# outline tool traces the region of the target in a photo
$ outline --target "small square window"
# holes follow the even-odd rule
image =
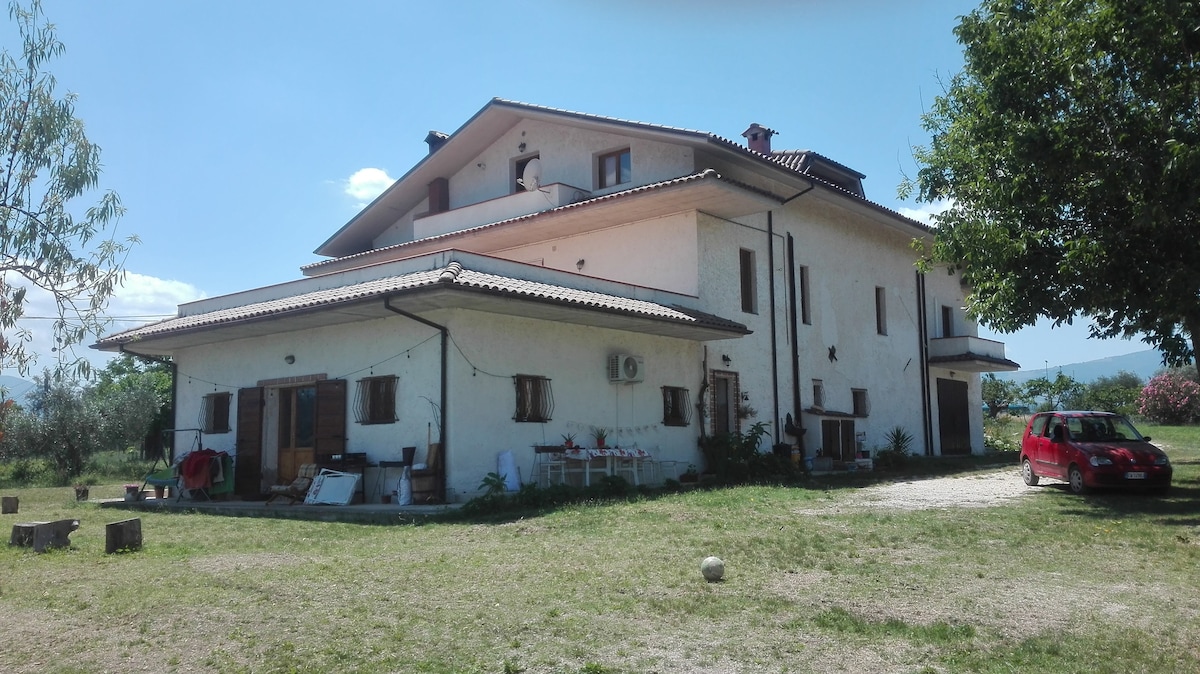
[[[665,386],[662,388],[663,400],[663,425],[668,426],[688,426],[690,422],[690,410],[691,406],[689,393],[686,388]]]
[[[813,391],[813,408],[820,410],[824,410],[825,400],[825,395],[823,381],[819,379],[812,379]]]
[[[395,401],[398,377],[392,376],[367,377],[358,381],[355,410],[356,422],[364,424],[376,424],[395,423],[397,419]]]
[[[860,417],[865,417],[869,415],[870,407],[868,392],[866,389],[852,389],[853,415]]]
[[[514,378],[516,393],[516,408],[513,419],[518,422],[534,422],[543,423],[551,420],[554,405],[550,379],[541,376],[517,375]]]
[[[598,156],[598,186],[600,189],[631,182],[631,156],[629,148],[615,152]]]
[[[204,396],[202,403],[202,408],[199,423],[204,434],[215,434],[226,433],[230,431],[230,408],[232,393],[215,393]]]

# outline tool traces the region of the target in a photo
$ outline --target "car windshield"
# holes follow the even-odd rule
[[[1126,418],[1118,416],[1081,416],[1067,418],[1067,424],[1071,438],[1084,442],[1109,442],[1126,440],[1141,441],[1142,437]]]

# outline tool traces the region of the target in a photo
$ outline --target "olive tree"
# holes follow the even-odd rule
[[[12,368],[25,375],[36,357],[28,347],[33,334],[20,324],[31,291],[46,293],[52,298],[56,313],[50,324],[58,364],[76,374],[88,374],[87,360],[65,356],[89,334],[98,334],[106,323],[103,312],[113,291],[123,277],[122,264],[133,237],[118,242],[114,230],[123,211],[118,195],[110,191],[100,194],[96,202],[84,207],[76,203],[97,189],[100,172],[100,148],[87,139],[83,122],[75,115],[73,94],[56,95],[56,80],[45,67],[65,50],[36,0],[25,6],[13,0],[9,13],[21,43],[19,54],[5,48],[0,53],[0,332],[0,368]]]
[[[1197,356],[1200,333],[1200,64],[1200,3],[1169,0],[1159,2],[1118,0],[983,0],[980,7],[962,18],[954,33],[964,49],[964,69],[952,78],[922,120],[931,137],[929,145],[915,150],[919,173],[901,186],[901,197],[916,192],[921,201],[946,200],[951,206],[936,218],[937,232],[926,261],[949,263],[973,289],[967,300],[969,312],[987,326],[1008,333],[1047,317],[1057,325],[1088,316],[1093,337],[1138,336],[1161,352],[1166,363],[1185,363]]]

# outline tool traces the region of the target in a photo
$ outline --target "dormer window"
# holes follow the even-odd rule
[[[629,148],[598,156],[598,188],[605,188],[631,182],[631,157]]]

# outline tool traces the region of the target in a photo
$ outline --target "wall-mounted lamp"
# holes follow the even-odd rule
[[[726,354],[721,357],[723,363],[727,366],[731,365],[732,361],[731,357],[730,356]]]
[[[518,151],[523,153],[526,149],[527,145],[525,142],[521,142],[518,146]]]
[[[295,356],[290,354],[286,356],[285,355],[284,362],[290,365],[295,362]]]
[[[585,259],[581,258],[576,263],[577,270],[582,270],[585,264]]]

